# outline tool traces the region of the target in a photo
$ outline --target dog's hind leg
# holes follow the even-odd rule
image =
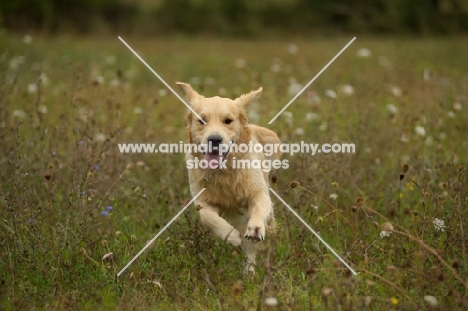
[[[244,250],[245,254],[244,271],[245,274],[255,274],[256,260],[256,256],[258,251],[262,246],[262,244],[258,243],[254,243],[248,240],[245,240],[242,246]]]

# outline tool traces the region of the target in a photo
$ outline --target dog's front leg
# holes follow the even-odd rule
[[[212,230],[217,237],[223,240],[236,247],[242,245],[242,239],[240,234],[238,230],[236,229],[223,218],[219,216],[219,212],[217,208],[201,203],[202,207],[199,211],[201,222]]]
[[[266,231],[266,225],[269,217],[272,217],[273,210],[271,201],[269,195],[264,191],[260,191],[251,201],[249,209],[250,218],[248,222],[245,237],[246,238],[253,242],[261,241],[265,239]]]

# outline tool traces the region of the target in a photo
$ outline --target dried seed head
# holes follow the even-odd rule
[[[273,184],[276,184],[277,182],[277,176],[276,174],[272,174],[270,178],[271,179],[271,183]]]
[[[405,175],[404,174],[400,174],[399,177],[400,181],[404,179]]]
[[[408,170],[409,169],[409,165],[408,164],[404,164],[403,167],[403,171],[405,174]]]
[[[372,224],[373,226],[377,228],[378,226],[379,228],[379,223],[377,221],[373,221]]]
[[[362,197],[358,197],[357,196],[356,201],[357,206],[363,206],[364,198]]]
[[[242,281],[236,281],[233,285],[233,292],[235,295],[239,295],[243,290],[244,287],[243,286]]]
[[[49,172],[47,172],[44,176],[46,180],[50,180],[51,178],[51,173]]]
[[[290,187],[293,188],[297,188],[295,187],[300,186],[299,182],[295,181],[293,181],[290,183]]]
[[[443,190],[447,189],[448,183],[446,182],[441,182],[440,184],[439,182],[439,187]]]
[[[384,222],[386,223],[383,223],[381,227],[383,231],[392,232],[394,229],[393,225],[389,222]]]
[[[324,287],[322,290],[322,296],[325,297],[329,296],[330,295],[334,292],[334,289],[329,287]]]
[[[353,205],[351,208],[352,212],[356,212],[358,208],[357,206]]]

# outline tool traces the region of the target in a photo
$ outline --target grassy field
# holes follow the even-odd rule
[[[468,162],[468,41],[464,38],[423,40],[395,39],[358,39],[272,125],[267,124],[295,94],[290,92],[307,83],[351,38],[322,39],[292,42],[248,42],[171,39],[140,40],[123,38],[175,89],[175,81],[190,82],[201,94],[235,97],[263,85],[264,91],[260,101],[250,109],[251,121],[275,130],[284,142],[355,143],[355,154],[285,155],[290,168],[277,171],[277,182],[271,186],[360,274],[354,277],[277,199],[273,198],[280,230],[260,257],[256,276],[242,275],[242,252],[217,240],[203,227],[193,206],[118,278],[115,274],[191,199],[183,154],[120,154],[117,143],[177,143],[184,139],[184,105],[116,38],[25,38],[4,34],[0,36],[0,308],[4,310],[411,310],[468,310]],[[277,307],[266,304],[272,298],[277,298]]]

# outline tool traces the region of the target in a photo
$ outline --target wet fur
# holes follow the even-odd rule
[[[245,272],[254,272],[256,252],[261,248],[261,243],[256,243],[264,240],[267,232],[272,234],[276,229],[272,203],[270,199],[268,187],[269,174],[259,169],[232,169],[232,159],[269,160],[279,159],[282,154],[274,154],[270,157],[265,157],[264,153],[237,153],[233,151],[229,153],[226,159],[227,169],[189,169],[189,175],[190,189],[193,196],[197,195],[202,189],[207,188],[197,199],[195,203],[198,207],[202,223],[210,228],[217,237],[234,246],[241,246],[244,250],[246,257]],[[276,134],[269,129],[249,124],[245,109],[247,105],[256,100],[261,94],[261,88],[234,100],[218,97],[205,98],[192,89],[190,85],[183,83],[177,83],[184,89],[192,109],[207,120],[207,124],[201,125],[197,116],[189,111],[186,118],[187,125],[186,130],[189,143],[205,143],[208,136],[213,133],[220,134],[225,142],[232,140],[238,145],[258,142],[262,144],[279,144],[280,142]],[[186,160],[192,160],[196,157],[203,158],[202,154],[192,153],[186,154]],[[232,117],[234,124],[224,125],[223,121],[226,116]]]

